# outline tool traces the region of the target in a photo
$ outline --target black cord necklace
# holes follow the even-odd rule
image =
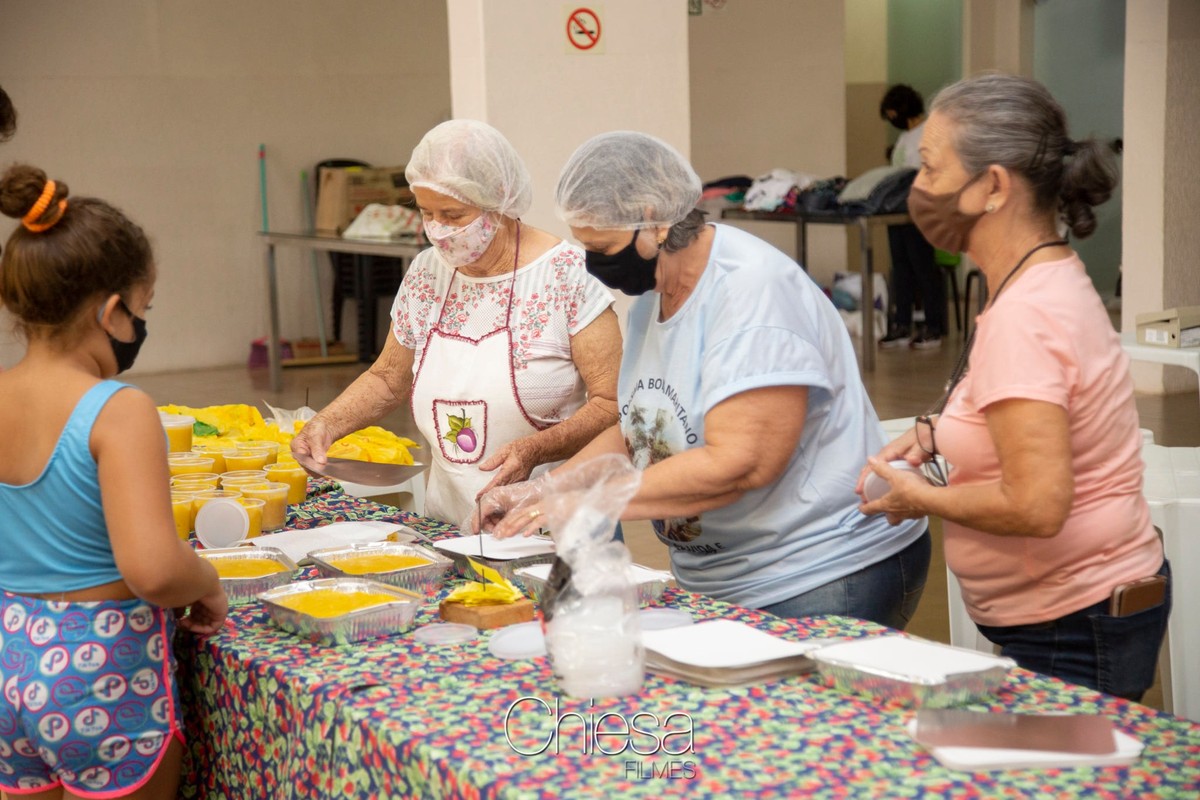
[[[940,414],[946,405],[953,391],[965,376],[968,368],[970,354],[973,346],[978,325],[972,328],[967,341],[956,362],[955,366],[947,383],[943,395],[928,413],[929,416]],[[1000,283],[995,293],[991,295],[985,308],[992,306],[1008,283],[1034,253],[1044,248],[1069,244],[1064,238],[1040,243],[1026,252]]]

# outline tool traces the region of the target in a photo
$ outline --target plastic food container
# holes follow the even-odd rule
[[[405,632],[411,628],[423,598],[410,591],[368,580],[344,578],[329,578],[293,583],[266,591],[259,595],[272,620],[277,626],[306,640],[327,645],[342,645]],[[388,602],[351,611],[337,616],[319,617],[281,605],[280,601],[311,592],[329,592],[346,594],[365,593],[388,595],[393,599]]]
[[[275,548],[261,547],[238,547],[240,548],[208,549],[198,551],[198,555],[212,563],[221,572],[222,566],[239,562],[245,564],[250,562],[267,560],[282,567],[278,571],[253,577],[221,577],[221,584],[225,591],[230,604],[245,603],[255,600],[259,594],[290,582],[297,569],[297,565],[286,555]]]
[[[367,544],[355,544],[332,548],[326,548],[310,552],[309,557],[323,577],[341,577],[365,579],[405,589],[426,596],[435,594],[442,586],[454,565],[450,559],[431,550],[409,543],[385,541]],[[399,567],[391,570],[363,572],[351,571],[347,559],[362,556],[392,556],[404,558],[421,558],[430,563],[415,566]]]
[[[884,635],[833,644],[813,651],[811,655],[820,673],[840,689],[917,707],[939,708],[971,703],[993,694],[1003,683],[1008,672],[1017,663],[1011,659],[899,635]]]
[[[636,582],[639,605],[652,605],[660,600],[670,579],[669,574],[633,563],[630,571],[632,580]],[[551,567],[551,564],[537,564],[530,566],[523,566],[514,570],[514,577],[531,595],[535,602],[539,602],[545,589]]]

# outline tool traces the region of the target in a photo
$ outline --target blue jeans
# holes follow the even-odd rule
[[[1109,616],[1109,599],[1056,619],[1041,623],[1001,627],[976,625],[987,639],[1000,646],[1002,655],[1012,658],[1023,668],[1053,676],[1115,696],[1137,701],[1153,683],[1160,648],[1165,634],[1171,606],[1170,564],[1165,559],[1158,573],[1168,578],[1165,599],[1160,605],[1123,617]]]
[[[903,630],[915,611],[925,586],[931,552],[931,537],[927,530],[902,551],[881,561],[819,587],[786,600],[762,607],[763,611],[785,618],[795,618],[827,614],[861,618]]]

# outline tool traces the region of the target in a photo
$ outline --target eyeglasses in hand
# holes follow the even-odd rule
[[[931,483],[937,486],[947,486],[948,483],[945,472],[939,460],[940,456],[936,444],[934,419],[928,415],[920,415],[915,418],[915,429],[918,446],[929,457],[923,466],[924,473]]]

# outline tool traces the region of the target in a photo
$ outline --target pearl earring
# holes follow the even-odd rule
[[[991,213],[995,212],[996,208],[994,204],[986,204],[985,210],[987,213]]]

